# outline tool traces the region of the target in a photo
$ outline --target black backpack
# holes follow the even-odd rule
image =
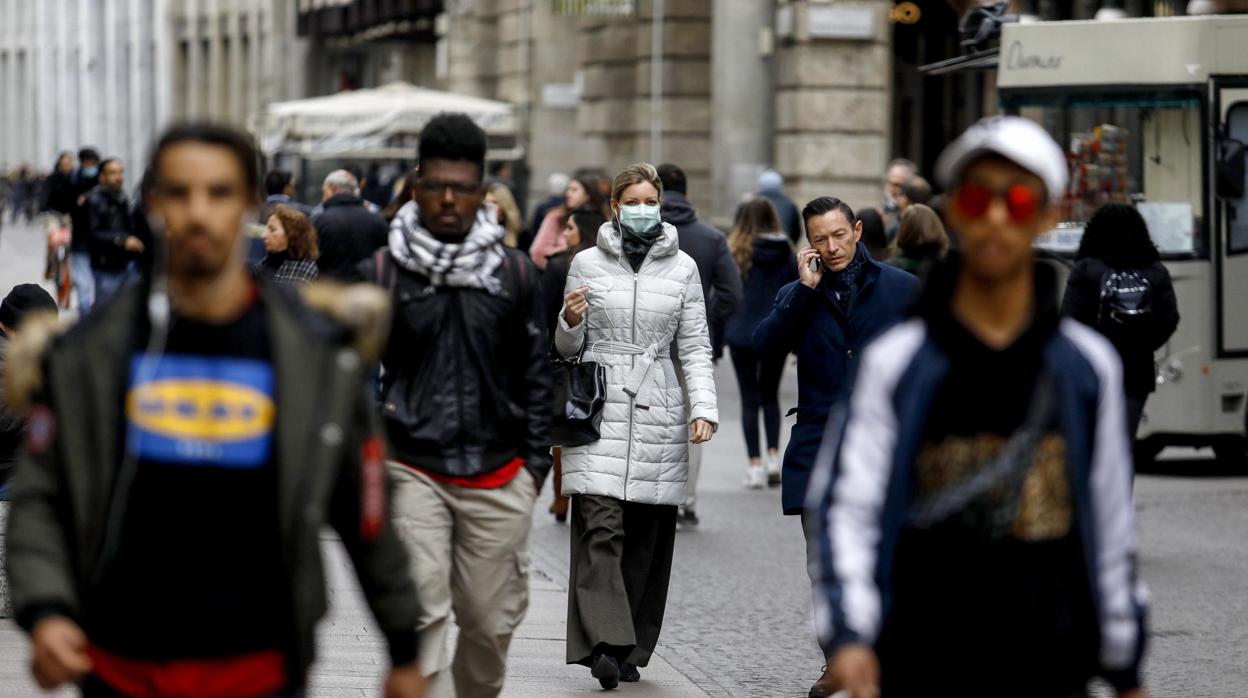
[[[1152,292],[1151,285],[1143,270],[1128,269],[1124,270],[1110,270],[1103,277],[1101,283],[1098,323],[1101,327],[1114,326],[1122,328],[1133,328],[1147,322],[1152,313]]]

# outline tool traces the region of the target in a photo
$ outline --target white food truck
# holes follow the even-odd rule
[[[1248,389],[1248,198],[1245,185],[1243,144],[1248,142],[1248,16],[1204,16],[1171,18],[1007,24],[1001,34],[997,84],[1003,112],[1025,116],[1043,124],[1066,150],[1072,166],[1071,184],[1063,205],[1063,223],[1037,244],[1051,252],[1073,259],[1086,222],[1098,205],[1111,201],[1134,202],[1143,214],[1173,279],[1182,320],[1174,336],[1156,355],[1157,390],[1149,400],[1139,434],[1147,458],[1169,445],[1212,446],[1220,459],[1242,464],[1248,429],[1245,406]]]

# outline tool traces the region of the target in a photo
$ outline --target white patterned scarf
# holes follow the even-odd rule
[[[418,203],[411,201],[401,207],[391,224],[389,236],[389,248],[392,256],[399,265],[406,269],[426,276],[434,286],[465,287],[482,289],[495,296],[502,291],[502,282],[493,275],[506,258],[502,242],[505,230],[497,221],[496,207],[488,202],[479,207],[474,225],[462,242],[457,244],[440,242],[420,224]]]

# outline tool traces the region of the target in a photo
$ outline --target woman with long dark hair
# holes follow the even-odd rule
[[[922,204],[911,204],[902,214],[899,228],[895,242],[895,249],[889,263],[922,278],[931,266],[946,257],[949,247],[949,237],[939,215],[931,208]]]
[[[789,238],[782,228],[775,208],[767,198],[755,197],[742,206],[738,223],[729,237],[729,248],[743,279],[743,298],[725,326],[725,342],[729,349],[740,392],[742,423],[749,461],[745,484],[749,488],[780,485],[781,475],[779,452],[780,438],[779,388],[787,354],[761,355],[754,351],[752,338],[755,328],[769,314],[779,289],[798,278],[795,253]],[[759,433],[759,412],[764,422],[767,453],[764,471]]]
[[[413,199],[415,185],[419,177],[419,172],[418,168],[413,168],[403,178],[401,185],[388,205],[381,210],[380,214],[388,223],[392,222],[402,207]]]
[[[598,230],[607,222],[600,209],[589,207],[575,209],[565,222],[563,234],[567,248],[549,257],[546,268],[542,275],[541,290],[544,301],[549,336],[554,336],[564,298],[564,288],[573,257],[582,251],[596,247]],[[569,499],[563,495],[561,483],[562,467],[562,449],[555,447],[552,451],[554,473],[553,478],[554,498],[549,511],[559,523],[566,522],[569,503]]]
[[[1132,205],[1108,204],[1101,207],[1088,222],[1076,258],[1076,265],[1069,278],[1061,312],[1095,329],[1109,339],[1121,356],[1130,434],[1134,438],[1148,397],[1155,388],[1154,352],[1169,340],[1179,322],[1177,302],[1171,278],[1153,242],[1144,219]]]
[[[579,208],[586,207],[603,212],[606,218],[606,207],[596,181],[590,178],[578,176],[569,180],[564,196],[564,205],[551,210],[542,221],[529,252],[531,258],[540,270],[544,270],[549,257],[565,249],[567,244],[563,234],[564,226],[571,212]]]

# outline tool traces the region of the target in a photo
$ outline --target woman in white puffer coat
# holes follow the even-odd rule
[[[555,334],[555,347],[565,358],[580,355],[605,367],[607,394],[599,440],[584,446],[563,448],[562,491],[571,496],[572,562],[570,573],[567,662],[589,666],[604,688],[639,679],[638,666],[646,666],[658,639],[664,613],[675,535],[677,506],[684,503],[688,472],[688,444],[710,440],[718,421],[708,325],[698,270],[692,258],[679,250],[676,228],[659,220],[662,185],[653,166],[643,163],[627,167],[613,181],[611,208],[614,218],[599,230],[597,247],[576,254],[569,271],[564,305]]]

